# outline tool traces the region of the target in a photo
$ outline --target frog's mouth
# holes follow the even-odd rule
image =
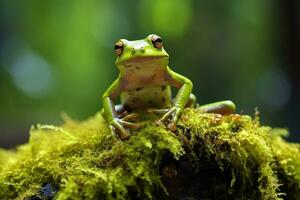
[[[151,65],[149,66],[158,65],[162,65],[167,66],[168,64],[168,56],[138,56],[125,60],[119,63],[115,63],[119,66],[126,66],[124,67],[133,66],[144,66]]]

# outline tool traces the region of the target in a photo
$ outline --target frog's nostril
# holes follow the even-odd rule
[[[138,48],[134,48],[133,47],[132,52],[133,56],[135,54],[144,54],[145,53],[145,49],[142,47]]]
[[[136,53],[136,49],[133,48],[132,51],[132,55],[135,55]]]

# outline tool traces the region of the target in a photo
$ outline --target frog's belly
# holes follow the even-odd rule
[[[143,87],[137,88],[134,90],[125,91],[121,93],[121,103],[126,107],[130,109],[136,109],[155,108],[163,108],[167,107],[171,105],[171,90],[170,86],[154,86],[150,87]]]

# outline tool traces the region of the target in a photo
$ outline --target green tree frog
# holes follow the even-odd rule
[[[103,115],[109,125],[112,134],[117,135],[122,139],[127,139],[129,135],[128,129],[134,129],[138,128],[138,124],[129,121],[136,117],[135,110],[146,110],[149,112],[162,114],[162,117],[155,122],[158,124],[166,124],[169,129],[174,130],[181,113],[185,107],[194,107],[196,102],[196,98],[192,93],[193,84],[189,79],[171,70],[168,65],[169,61],[169,56],[163,47],[163,42],[162,38],[154,34],[152,34],[141,40],[130,41],[125,39],[118,40],[114,47],[117,58],[115,63],[119,71],[119,76],[107,90],[103,95]],[[235,105],[230,101],[223,101],[205,105],[197,108],[204,112],[211,112],[223,114],[233,113],[235,110]],[[172,99],[171,90],[171,85],[179,89],[175,98],[176,99]],[[121,98],[121,104],[115,105],[115,100],[119,95]]]

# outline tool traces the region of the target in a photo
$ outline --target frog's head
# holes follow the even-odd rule
[[[141,67],[150,65],[163,66],[167,66],[168,64],[169,57],[168,53],[164,50],[162,38],[154,34],[152,34],[141,40],[129,41],[125,39],[121,39],[115,43],[115,53],[117,56],[116,64],[119,70],[132,66],[139,66]]]

